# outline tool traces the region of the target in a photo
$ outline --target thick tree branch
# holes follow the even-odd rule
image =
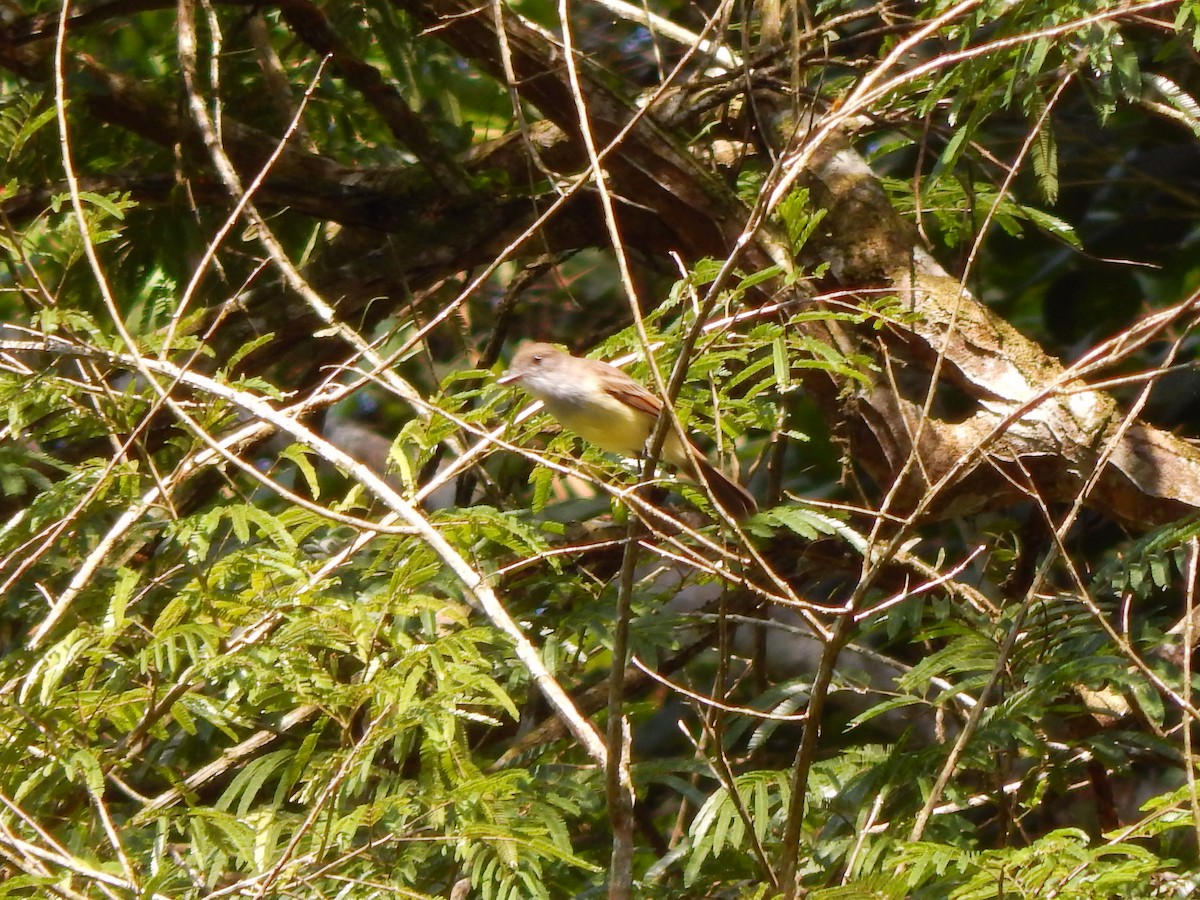
[[[930,372],[940,350],[944,357],[943,384],[975,404],[972,412],[955,420],[926,418],[917,450],[919,459],[899,497],[901,509],[911,509],[926,496],[930,487],[948,478],[929,513],[935,517],[955,516],[1012,503],[1030,489],[1049,502],[1072,500],[1092,472],[1104,444],[1113,437],[1121,415],[1114,400],[1103,392],[1086,390],[1083,379],[1119,362],[1128,352],[1173,323],[1192,321],[1200,312],[1200,295],[1154,316],[1122,338],[1096,350],[1069,371],[972,296],[915,242],[914,232],[896,213],[865,163],[846,145],[822,155],[809,180],[818,203],[828,208],[828,229],[812,243],[842,285],[891,288],[917,313],[881,337],[887,353],[924,372]],[[1184,439],[1141,423],[1117,437],[1118,446],[1091,498],[1091,505],[1127,525],[1143,528],[1171,521],[1190,511],[1200,510],[1200,450]],[[880,484],[889,484],[910,451],[928,380],[917,377],[909,390],[881,383],[856,397],[855,413],[844,422],[856,459]],[[1027,473],[1034,481],[1023,488]]]

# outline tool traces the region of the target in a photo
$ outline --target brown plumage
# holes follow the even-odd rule
[[[508,371],[500,379],[500,383],[516,383],[543,403],[547,411],[568,429],[604,450],[628,456],[642,453],[663,405],[660,399],[621,370],[601,361],[572,356],[556,346],[543,343],[528,343],[519,348]],[[669,429],[663,448],[663,458],[692,479],[707,484],[718,504],[735,519],[746,518],[757,510],[755,500],[744,488],[717,469],[692,444],[685,447],[674,430]]]

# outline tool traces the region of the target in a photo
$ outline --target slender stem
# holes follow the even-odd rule
[[[632,866],[634,825],[633,806],[635,799],[629,768],[627,726],[623,710],[626,668],[629,655],[628,642],[636,564],[638,555],[638,535],[641,529],[640,520],[631,514],[628,521],[619,585],[612,641],[612,658],[608,700],[606,790],[612,836],[609,893],[610,900],[630,897],[632,889]]]
[[[780,879],[786,900],[795,900],[797,888],[796,877],[802,828],[805,811],[808,779],[820,735],[825,705],[840,652],[849,641],[854,627],[854,616],[847,615],[840,618],[824,650],[812,685],[805,724],[792,772],[791,795],[785,824]]]

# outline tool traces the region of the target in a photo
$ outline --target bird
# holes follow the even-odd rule
[[[598,360],[574,356],[553,344],[532,341],[519,347],[508,369],[498,380],[500,384],[515,384],[543,403],[546,410],[564,427],[603,450],[626,456],[635,456],[642,453],[663,407],[663,401],[619,368]],[[708,485],[716,502],[735,520],[745,519],[756,512],[758,505],[746,489],[716,468],[689,442],[685,445],[673,428],[669,429],[662,450],[663,458],[693,481],[702,481]]]

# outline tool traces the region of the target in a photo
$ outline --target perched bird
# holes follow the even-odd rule
[[[509,369],[498,381],[503,384],[515,383],[544,404],[545,409],[565,427],[604,450],[627,456],[642,454],[663,405],[662,401],[623,371],[604,362],[573,356],[556,346],[544,343],[527,343],[519,348]],[[662,457],[692,479],[706,482],[720,506],[735,519],[742,519],[754,513],[757,507],[753,498],[744,488],[714,467],[694,446],[685,447],[673,429],[668,429]]]

